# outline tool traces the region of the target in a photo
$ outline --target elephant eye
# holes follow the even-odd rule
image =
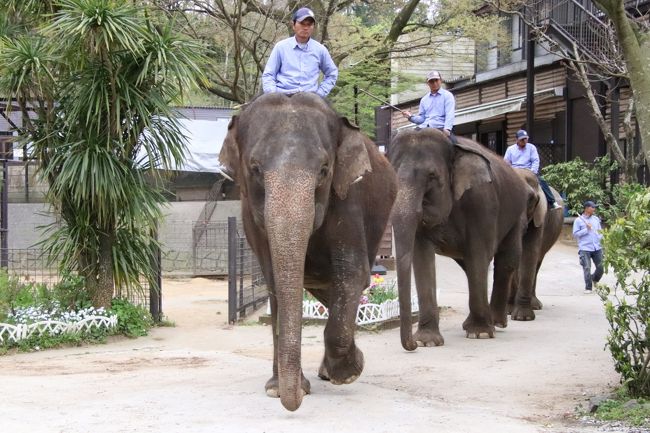
[[[428,183],[433,185],[438,186],[441,184],[441,180],[440,176],[436,173],[434,172],[430,172],[428,175]]]
[[[327,177],[329,172],[329,168],[328,165],[323,165],[320,171],[320,176],[321,178],[325,178]]]
[[[327,178],[329,173],[329,166],[325,163],[321,168],[319,174],[318,183],[318,187],[322,186],[324,182]]]
[[[258,176],[262,176],[262,171],[258,163],[252,163],[251,166],[250,170],[252,175],[257,177]]]

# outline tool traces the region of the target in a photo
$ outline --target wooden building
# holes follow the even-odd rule
[[[457,135],[474,139],[499,154],[504,154],[507,146],[515,142],[515,132],[520,129],[527,129],[533,143],[538,147],[543,165],[565,161],[578,157],[589,162],[607,153],[604,137],[595,120],[584,90],[565,64],[565,60],[553,53],[549,47],[539,43],[528,43],[524,23],[515,15],[505,21],[511,31],[511,46],[505,55],[502,48],[477,47],[475,72],[471,77],[447,79],[445,85],[456,97],[456,118],[454,130]],[[623,143],[625,136],[622,125],[631,96],[631,90],[627,84],[610,80],[605,82],[593,82],[592,87],[600,102],[602,112]],[[379,144],[388,147],[391,136],[402,128],[416,127],[395,110],[391,113],[377,110],[377,140]],[[419,97],[396,104],[398,108],[418,113],[419,98],[428,92],[428,88],[423,82]],[[533,103],[533,125],[527,125],[527,110],[530,103]],[[637,133],[636,142],[628,144],[638,150],[640,146]],[[528,83],[532,83],[532,101],[529,101]],[[566,1],[566,8],[577,2]],[[647,167],[642,172],[647,178]],[[533,53],[533,59],[529,59],[529,52]]]

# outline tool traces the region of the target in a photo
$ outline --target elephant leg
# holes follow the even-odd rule
[[[354,382],[361,374],[364,364],[363,354],[357,347],[354,340],[354,335],[360,296],[367,282],[370,269],[367,262],[363,265],[354,260],[344,258],[340,263],[347,263],[346,269],[338,272],[338,276],[334,279],[330,299],[329,317],[324,331],[325,349],[325,354],[318,373],[320,379],[329,380],[334,384],[348,384]]]
[[[484,258],[479,256],[464,260],[464,265],[468,279],[469,295],[469,306],[470,312],[462,326],[465,331],[468,338],[494,338],[494,326],[487,298],[487,277],[489,262],[489,258]]]
[[[513,282],[521,252],[520,233],[516,231],[512,231],[506,238],[502,244],[502,248],[496,254],[494,260],[493,285],[490,306],[492,316],[495,326],[502,328],[507,327],[507,304],[510,298],[510,293],[513,287]]]
[[[413,268],[418,296],[419,314],[418,329],[413,338],[422,346],[440,346],[444,344],[444,339],[440,333],[439,328],[439,311],[437,303],[436,286],[435,259],[435,253],[433,244],[423,236],[418,236],[415,240],[413,260]]]
[[[537,279],[541,265],[541,259],[537,266],[537,268],[535,274],[535,278],[533,283],[533,287],[531,301],[531,306],[533,310],[542,310],[543,306],[543,303],[537,298],[536,293],[536,287]]]
[[[326,307],[329,308],[329,297],[328,299],[329,292],[328,290],[318,289],[308,289],[307,291],[322,304]]]
[[[518,290],[518,274],[516,269],[511,279],[510,285],[508,291],[508,298],[506,308],[506,312],[509,316],[514,308],[515,298],[516,294]]]
[[[278,371],[278,335],[276,327],[277,327],[277,299],[273,294],[268,298],[270,299],[272,323],[273,345],[274,348],[273,353],[273,376],[265,383],[265,389],[267,396],[275,398],[280,398],[280,391]],[[310,383],[302,373],[301,380],[301,387],[305,395],[306,394],[310,394]]]
[[[536,277],[536,272],[541,246],[541,230],[530,227],[523,239],[521,259],[518,270],[518,288],[513,308],[511,314],[512,320],[523,321],[535,320],[535,314],[531,304],[533,287]]]

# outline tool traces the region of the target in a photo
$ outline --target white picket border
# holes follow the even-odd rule
[[[364,325],[381,322],[394,318],[399,317],[399,301],[396,299],[392,300],[388,300],[380,304],[369,303],[358,305],[356,325]],[[328,319],[328,311],[326,307],[318,301],[303,300],[303,318],[308,319]],[[417,294],[414,293],[411,297],[412,312],[418,312],[419,308]],[[270,307],[270,300],[267,304],[267,314],[271,314]]]
[[[7,342],[17,342],[35,335],[42,335],[48,333],[53,335],[57,335],[63,333],[73,333],[88,332],[94,328],[98,329],[103,328],[110,329],[116,327],[118,322],[117,315],[107,316],[89,316],[77,322],[70,323],[52,320],[45,321],[41,321],[26,325],[22,324],[16,325],[0,323],[0,344]]]

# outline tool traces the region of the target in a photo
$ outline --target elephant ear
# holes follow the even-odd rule
[[[454,145],[454,158],[452,170],[453,176],[452,185],[454,196],[454,201],[459,200],[466,191],[472,188],[477,187],[485,183],[491,183],[493,178],[490,162],[479,150],[470,145],[460,142]]]
[[[356,125],[352,125],[347,118],[341,116],[341,132],[336,153],[336,161],[334,169],[332,184],[337,196],[341,199],[346,199],[350,185],[365,173],[371,171],[370,159],[366,147],[365,138]]]
[[[228,127],[228,131],[221,148],[219,156],[219,161],[225,168],[226,174],[231,175],[236,182],[238,179],[239,166],[240,162],[239,145],[237,141],[237,130],[236,126],[238,121],[236,114],[230,121]]]
[[[537,200],[537,204],[534,210],[532,219],[535,227],[540,227],[544,222],[548,208],[548,204],[541,186],[538,186],[536,190]]]
[[[548,204],[536,174],[529,170],[525,169],[514,169],[518,175],[526,184],[529,188],[530,193],[530,197],[528,201],[527,214],[529,221],[532,221],[535,227],[540,227],[544,222],[548,208]]]

